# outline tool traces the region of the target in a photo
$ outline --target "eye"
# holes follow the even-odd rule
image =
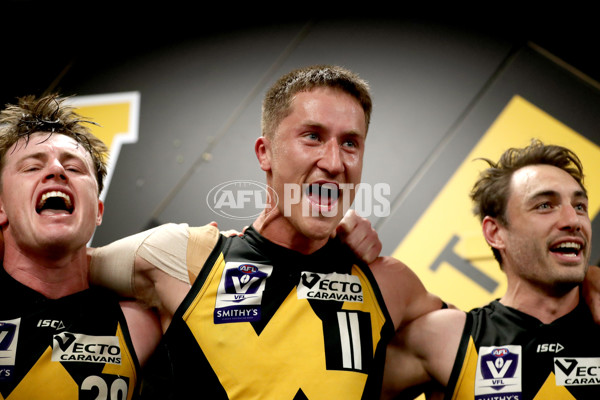
[[[574,207],[576,210],[582,213],[587,213],[588,209],[587,203],[583,202],[579,202],[581,203],[577,203]]]
[[[550,202],[544,202],[537,205],[536,208],[540,210],[547,210],[551,208],[552,207]]]
[[[351,148],[355,148],[359,146],[358,145],[357,141],[349,139],[346,139],[342,144],[342,146]]]
[[[24,166],[20,169],[24,172],[34,172],[39,170],[43,167],[39,164],[36,163],[32,163],[30,164],[22,165]]]
[[[313,132],[309,132],[305,134],[305,136],[306,138],[312,140],[319,140],[319,135],[317,133]]]
[[[62,163],[64,170],[69,172],[76,173],[86,173],[87,169],[86,165],[83,161],[76,158],[70,158],[72,159],[64,160]]]

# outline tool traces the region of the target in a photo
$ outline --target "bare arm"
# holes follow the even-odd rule
[[[396,331],[417,318],[429,312],[441,309],[443,304],[442,300],[437,296],[427,291],[423,284],[416,274],[404,264],[398,260],[392,257],[380,257],[374,263],[370,264],[371,271],[377,281],[385,302],[387,308],[394,323]]]
[[[465,313],[454,309],[442,309],[442,302],[439,297],[427,291],[423,284],[415,273],[403,263],[392,257],[382,257],[370,265],[372,271],[378,283],[396,330],[396,335],[387,348],[386,361],[382,394],[382,399],[392,399],[403,390],[432,381],[436,381],[444,385],[448,381],[464,324]]]
[[[162,330],[161,330],[158,317],[153,310],[135,301],[121,301],[120,305],[127,322],[127,326],[133,343],[134,349],[141,366],[144,367],[149,358],[156,348],[162,336]]]
[[[466,316],[464,312],[452,309],[443,309],[426,314],[409,324],[399,332],[387,348],[382,394],[382,399],[392,399],[402,391],[414,386],[435,381],[443,387],[447,386],[459,346]]]
[[[592,264],[589,268],[583,283],[583,293],[587,303],[589,307],[592,312],[594,319],[597,324],[600,324],[600,267],[593,265]]]
[[[205,260],[198,254],[210,253],[219,235],[218,228],[209,225],[191,229],[185,224],[165,224],[153,229],[122,239],[100,248],[91,250],[90,280],[94,283],[107,287],[126,297],[133,297],[154,308],[159,312],[163,329],[167,327],[175,311],[189,290],[192,282]]]

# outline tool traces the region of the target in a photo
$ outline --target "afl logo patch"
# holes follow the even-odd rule
[[[250,274],[255,273],[258,271],[258,267],[255,266],[251,264],[243,264],[238,267],[238,270],[244,273]]]

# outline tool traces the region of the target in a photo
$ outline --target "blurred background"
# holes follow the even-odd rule
[[[591,200],[590,217],[594,219],[600,205],[595,194],[600,164],[600,88],[599,33],[593,12],[572,2],[553,9],[504,4],[495,8],[370,3],[351,6],[295,3],[273,5],[127,2],[53,2],[30,0],[2,0],[0,101],[6,105],[20,96],[55,91],[72,97],[84,116],[90,116],[103,127],[97,134],[111,144],[109,182],[102,196],[106,205],[103,223],[91,242],[95,247],[164,222],[186,222],[194,226],[216,221],[223,230],[249,225],[260,208],[260,190],[265,177],[254,156],[254,141],[260,134],[260,112],[263,93],[278,77],[292,69],[312,64],[337,64],[352,69],[371,84],[374,103],[363,172],[364,190],[355,208],[377,228],[386,254],[396,256],[417,271],[429,288],[460,307],[469,308],[499,296],[503,289],[503,277],[480,233],[478,221],[472,217],[468,193],[482,165],[472,161],[478,157],[497,158],[506,147],[526,145],[532,137],[572,147],[583,158]],[[597,260],[600,246],[595,244],[592,259]]]

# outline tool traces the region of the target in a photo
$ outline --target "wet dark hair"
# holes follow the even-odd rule
[[[107,173],[108,148],[103,142],[91,133],[85,124],[96,124],[93,122],[85,119],[76,113],[74,107],[70,106],[65,103],[66,98],[62,98],[57,94],[52,94],[39,98],[32,96],[19,97],[17,104],[8,104],[0,114],[0,173],[3,169],[6,152],[19,140],[24,140],[27,145],[33,133],[48,133],[48,137],[54,134],[60,134],[70,137],[85,148],[91,156],[96,172],[96,177],[98,185],[98,193],[102,192],[104,179]]]

